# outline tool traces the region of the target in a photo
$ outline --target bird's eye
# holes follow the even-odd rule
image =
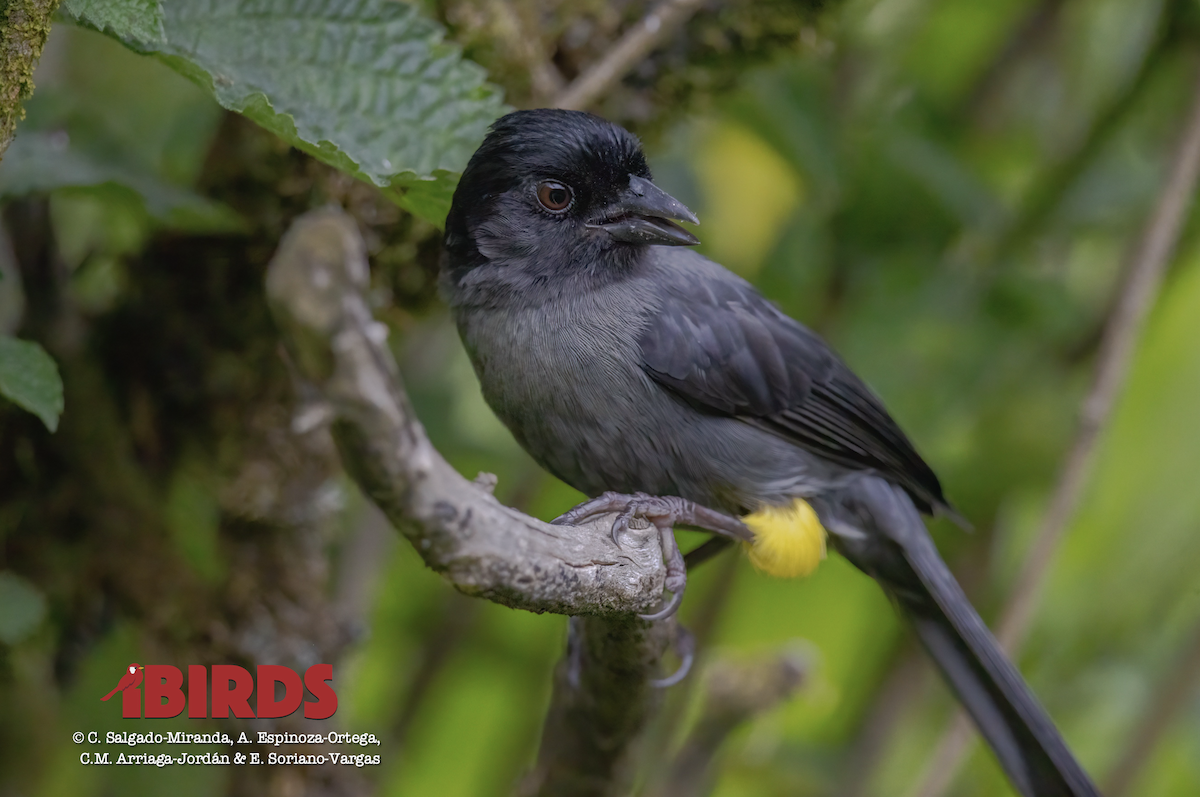
[[[554,213],[560,213],[568,209],[572,203],[573,195],[572,190],[564,184],[554,181],[542,181],[537,188],[537,199],[545,209]]]

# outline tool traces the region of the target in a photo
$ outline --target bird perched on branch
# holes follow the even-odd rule
[[[815,334],[777,309],[744,280],[687,248],[699,240],[675,222],[698,222],[688,209],[654,184],[637,139],[625,130],[587,113],[553,110],[517,111],[498,120],[462,175],[447,219],[441,283],[488,403],[525,449],[545,468],[592,499],[559,519],[564,523],[615,510],[614,541],[636,515],[658,527],[672,600],[652,620],[675,611],[687,574],[671,529],[682,523],[746,543],[753,563],[774,575],[795,576],[812,571],[830,545],[880,584],[893,600],[970,713],[1015,787],[1026,797],[1088,797],[1096,790],[1015,668],[1008,662],[936,551],[919,513],[953,514],[938,479],[876,397]]]

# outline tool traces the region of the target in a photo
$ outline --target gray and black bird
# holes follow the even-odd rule
[[[677,522],[746,541],[753,563],[774,575],[803,575],[823,557],[826,540],[889,594],[972,717],[1015,787],[1026,797],[1086,797],[1099,794],[1020,675],[1003,653],[940,558],[920,514],[952,513],[938,479],[872,392],[817,335],[781,312],[744,280],[686,247],[699,241],[675,221],[697,222],[686,207],[655,185],[637,139],[619,126],[580,111],[536,110],[510,113],[497,121],[461,176],[447,220],[441,284],[488,403],[522,446],[547,470],[593,499],[564,516],[569,523],[600,512],[618,511],[614,539],[635,514],[659,527],[672,602],[658,617],[676,608],[686,574],[671,529]]]

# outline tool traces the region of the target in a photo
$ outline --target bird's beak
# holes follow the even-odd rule
[[[631,174],[629,186],[616,200],[605,209],[603,218],[589,224],[589,228],[603,230],[615,240],[628,243],[651,245],[696,245],[700,242],[695,236],[672,221],[685,221],[695,224],[700,223],[695,215],[683,204],[648,180]]]

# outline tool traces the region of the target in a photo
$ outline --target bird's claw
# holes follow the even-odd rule
[[[740,541],[753,541],[753,533],[738,519],[675,496],[654,496],[641,492],[629,494],[607,492],[582,503],[552,521],[556,525],[577,525],[594,516],[617,512],[611,531],[614,542],[619,545],[620,534],[628,529],[630,521],[635,517],[643,518],[659,528],[687,525]]]
[[[664,606],[654,613],[637,615],[643,620],[652,622],[664,620],[674,615],[682,603],[687,580],[686,564],[674,536],[674,525],[679,524],[696,527],[738,541],[753,541],[753,534],[739,520],[678,497],[668,496],[652,496],[645,493],[626,494],[607,492],[573,508],[552,522],[557,525],[577,525],[597,515],[617,513],[610,531],[614,544],[620,547],[620,535],[628,529],[632,518],[639,517],[650,522],[657,529],[665,567],[664,592],[671,594]],[[684,628],[676,623],[671,643],[681,662],[678,670],[665,678],[650,681],[650,685],[657,688],[666,688],[679,683],[689,674],[695,659],[695,638]]]
[[[752,541],[753,535],[745,525],[735,518],[675,496],[654,496],[644,493],[625,494],[606,492],[577,506],[553,521],[557,525],[577,525],[590,518],[602,514],[617,513],[611,528],[612,542],[620,548],[620,535],[629,529],[630,521],[636,517],[643,518],[655,526],[658,531],[667,573],[664,588],[672,597],[663,608],[651,614],[639,615],[643,620],[656,621],[672,616],[679,609],[686,584],[686,567],[672,532],[676,524],[692,526],[740,541]]]
[[[681,605],[686,584],[686,566],[674,536],[673,526],[658,526],[660,544],[666,573],[664,581],[664,591],[671,593],[671,598],[663,608],[654,613],[638,615],[644,620],[656,621],[665,619],[675,614]]]
[[[629,502],[614,520],[610,533],[613,543],[620,549],[620,537],[621,533],[628,530],[630,521],[637,515],[643,506],[636,500]]]
[[[620,548],[620,535],[629,529],[630,521],[635,517],[641,517],[659,526],[658,519],[667,519],[671,512],[662,510],[667,508],[653,503],[663,501],[643,493],[629,495],[612,492],[606,492],[595,498],[584,502],[551,522],[556,525],[577,525],[594,516],[616,512],[617,514],[612,524],[610,534],[615,545]]]
[[[665,607],[651,614],[638,614],[640,619],[652,622],[665,619],[675,614],[678,610],[682,603],[683,591],[673,592]]]

